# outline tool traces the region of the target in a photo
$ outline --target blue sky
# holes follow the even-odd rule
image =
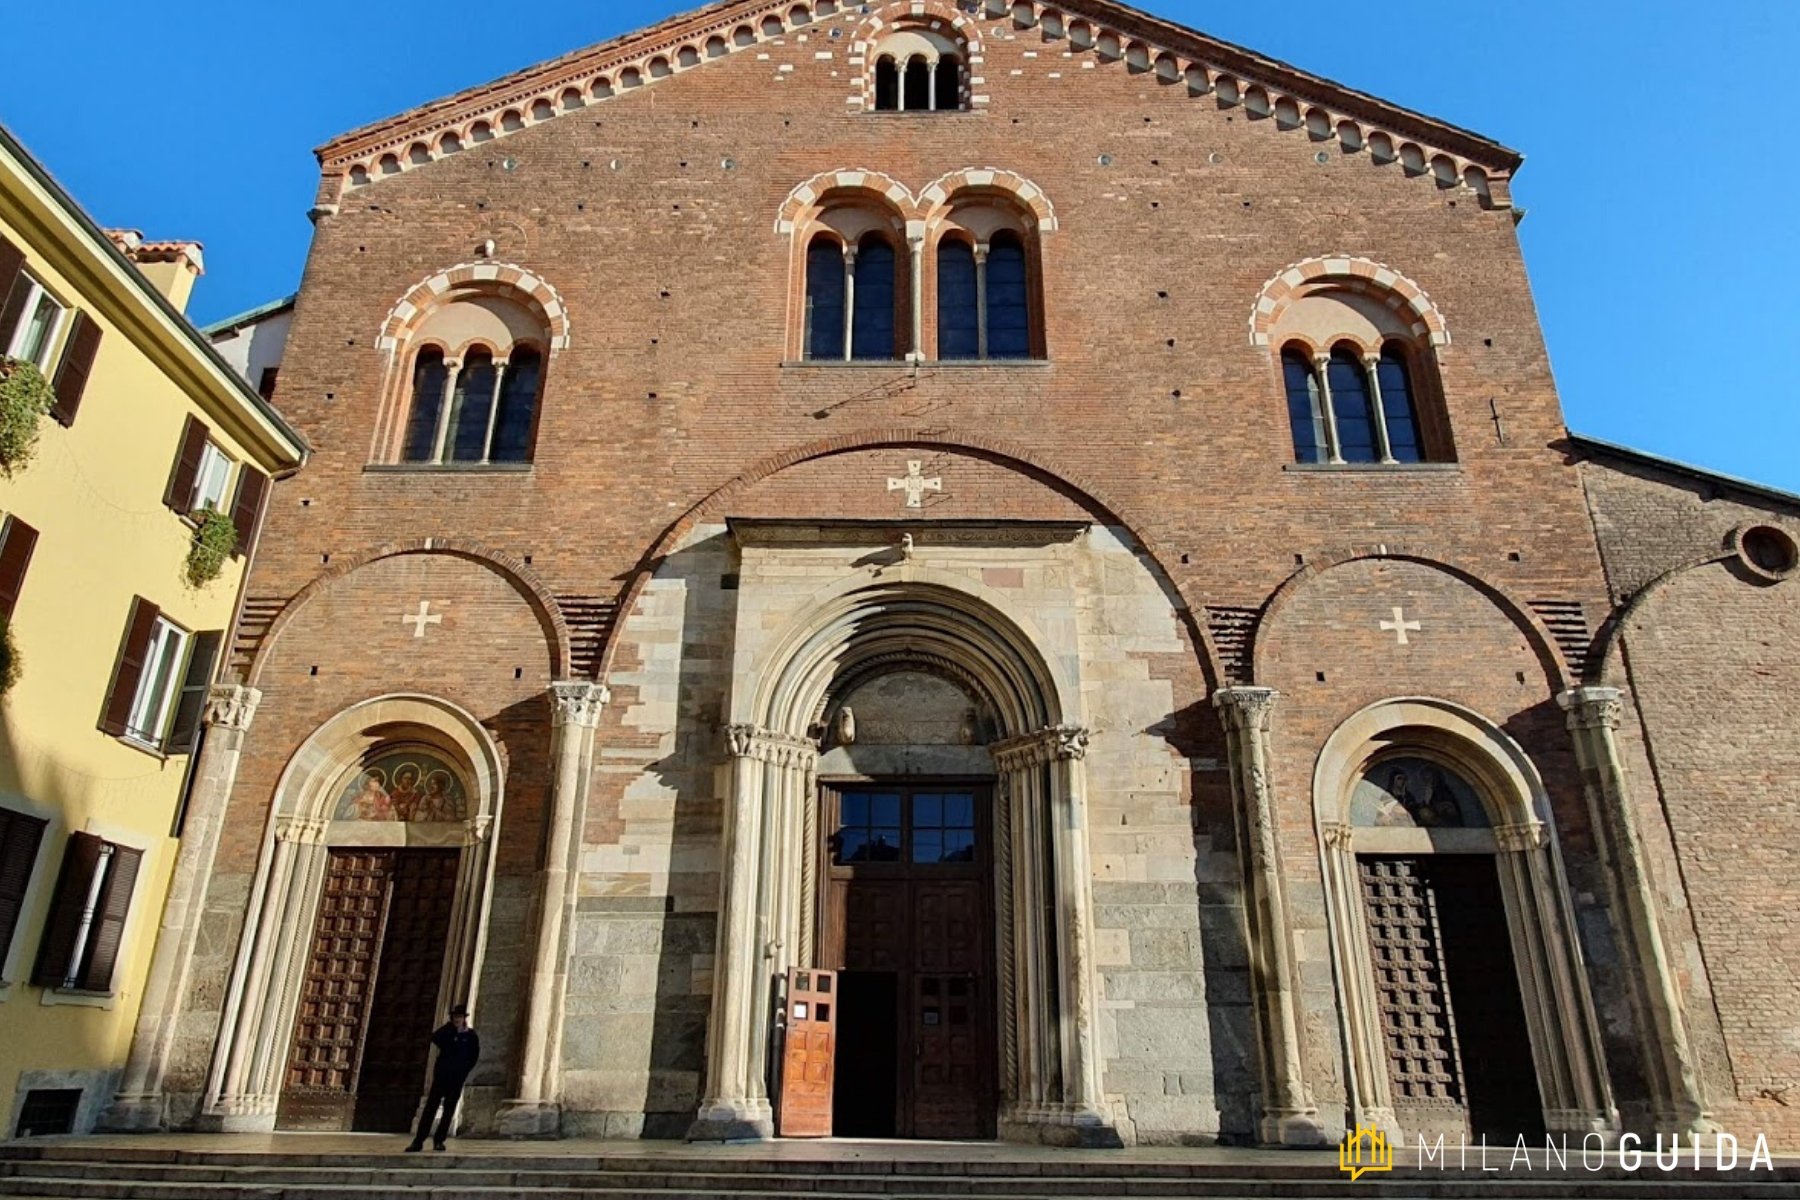
[[[1496,138],[1528,154],[1514,196],[1530,212],[1521,233],[1571,429],[1800,492],[1800,390],[1791,358],[1800,332],[1800,212],[1781,136],[1794,111],[1789,90],[1800,54],[1800,4],[1790,0],[1510,0],[1505,6],[1457,0],[1287,0],[1279,5],[1205,5],[1194,0],[1138,0],[1156,13]],[[215,320],[294,290],[305,258],[316,175],[311,148],[342,131],[693,7],[678,0],[593,0],[577,5],[532,5],[500,19],[492,0],[437,0],[396,21],[368,2],[249,3],[236,0],[12,2],[5,20],[9,56],[0,75],[0,115],[102,223],[206,242],[209,271],[192,304],[197,321]]]

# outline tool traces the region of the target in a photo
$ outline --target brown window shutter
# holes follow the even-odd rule
[[[189,754],[196,749],[201,731],[207,700],[223,637],[223,631],[207,631],[195,634],[192,640],[193,647],[180,694],[172,730],[165,748],[168,754]]]
[[[178,452],[165,493],[164,502],[167,507],[184,516],[191,512],[201,462],[209,436],[206,425],[190,415],[186,418]]]
[[[101,328],[85,312],[77,311],[73,319],[73,328],[60,364],[55,373],[54,389],[57,400],[50,414],[64,426],[72,425],[87,385],[102,336]]]
[[[0,808],[0,973],[2,973],[23,908],[25,898],[47,821],[8,809]]]
[[[22,317],[30,288],[30,281],[23,273],[24,253],[4,237],[0,237],[0,354],[4,354],[9,347]]]
[[[246,463],[240,467],[238,485],[231,511],[231,519],[237,531],[237,542],[233,552],[234,556],[247,556],[253,551],[266,498],[270,488],[270,478]]]
[[[123,938],[143,851],[115,844],[100,898],[93,915],[77,983],[82,990],[103,992],[111,990],[112,978],[123,947]]]
[[[72,960],[87,898],[106,843],[100,838],[84,833],[73,833],[69,840],[58,877],[49,915],[39,947],[31,979],[33,986],[61,988],[74,972]]]
[[[127,731],[131,711],[142,675],[156,619],[160,615],[157,606],[137,596],[134,600],[118,662],[103,712],[100,728],[112,736],[123,736]]]
[[[38,537],[36,530],[15,516],[8,515],[0,529],[0,617],[9,621],[14,611]]]

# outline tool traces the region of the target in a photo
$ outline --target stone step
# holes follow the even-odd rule
[[[1787,1200],[1800,1197],[1800,1181],[1767,1172],[1669,1178],[1658,1173],[1597,1179],[1545,1174],[1494,1177],[1412,1172],[1367,1176],[1354,1183],[1339,1173],[1309,1167],[1284,1176],[1245,1177],[1226,1168],[1178,1179],[1149,1179],[1129,1171],[1074,1179],[1055,1173],[966,1175],[910,1173],[917,1163],[889,1164],[890,1172],[786,1173],[780,1163],[761,1164],[774,1170],[700,1173],[664,1171],[640,1161],[630,1170],[519,1171],[503,1160],[444,1160],[384,1168],[275,1165],[193,1165],[67,1159],[0,1161],[0,1187],[7,1195],[136,1200],[353,1200],[414,1196],[436,1200],[576,1200],[634,1196],[668,1200],[754,1200],[805,1195],[815,1200],[865,1200],[872,1195],[902,1200],[939,1200],[950,1195],[991,1200],[1080,1200],[1127,1196],[1140,1200],[1328,1200],[1375,1196],[1389,1200],[1634,1200],[1641,1196],[1679,1200]]]

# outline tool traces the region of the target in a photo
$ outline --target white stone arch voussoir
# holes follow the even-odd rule
[[[1039,232],[1054,232],[1059,226],[1054,205],[1044,190],[1031,180],[1014,172],[992,167],[968,167],[947,173],[931,183],[919,195],[919,207],[928,219],[934,217],[960,194],[967,192],[996,192],[1010,197],[1023,209],[1033,215]]]
[[[543,278],[525,268],[510,263],[485,261],[464,263],[432,273],[405,293],[385,317],[375,346],[383,352],[392,353],[425,316],[452,289],[486,284],[514,294],[542,317],[549,330],[549,354],[553,356],[570,345],[570,323],[567,308],[558,290]]]
[[[1387,1053],[1356,858],[1359,854],[1491,854],[1497,867],[1547,1129],[1550,1134],[1613,1136],[1620,1127],[1604,1062],[1599,1022],[1592,999],[1549,799],[1541,776],[1525,751],[1495,723],[1460,704],[1432,697],[1404,697],[1380,701],[1351,716],[1327,738],[1314,768],[1313,805],[1325,883],[1330,944],[1349,1067],[1350,1120],[1404,1139],[1415,1131],[1401,1128],[1387,1068]],[[1413,749],[1446,760],[1475,787],[1494,825],[1491,829],[1352,828],[1349,817],[1350,796],[1370,760],[1390,748]]]
[[[503,759],[495,742],[473,714],[453,702],[432,695],[408,693],[379,696],[349,706],[320,725],[294,752],[277,783],[226,996],[203,1106],[205,1119],[226,1131],[268,1131],[274,1128],[306,966],[306,956],[333,846],[371,848],[424,846],[461,851],[449,936],[437,996],[439,1011],[456,999],[474,1005],[486,947],[486,926],[493,893],[492,847],[504,805]],[[453,748],[469,784],[470,811],[461,825],[334,821],[330,807],[344,779],[370,750],[390,741],[395,730],[420,730]]]
[[[853,168],[822,172],[796,186],[781,203],[775,224],[776,233],[786,235],[792,233],[806,213],[823,197],[832,192],[861,192],[886,202],[906,222],[915,217],[916,199],[909,188],[884,173],[867,169]]]
[[[1451,337],[1443,317],[1426,292],[1417,283],[1387,265],[1365,258],[1343,255],[1310,258],[1284,268],[1264,285],[1250,314],[1249,325],[1252,345],[1269,347],[1271,331],[1288,304],[1315,284],[1331,284],[1376,298],[1395,311],[1408,316],[1413,335],[1435,346],[1450,345]]]

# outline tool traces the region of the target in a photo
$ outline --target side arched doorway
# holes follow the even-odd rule
[[[1079,692],[1040,649],[1040,640],[961,577],[910,564],[897,581],[846,580],[816,595],[801,618],[773,632],[739,627],[728,735],[730,778],[724,829],[725,870],[707,1048],[706,1097],[691,1137],[767,1137],[773,1130],[782,989],[791,968],[845,971],[837,1021],[860,1086],[882,1094],[834,1111],[862,1133],[1118,1144],[1102,1099],[1095,1011],[1084,764],[1089,732],[1077,723]]]
[[[1568,892],[1543,784],[1523,751],[1494,725],[1446,701],[1411,699],[1380,703],[1351,718],[1328,739],[1315,773],[1314,792],[1355,1124],[1380,1128],[1391,1138],[1531,1140],[1549,1133],[1611,1133],[1619,1127],[1601,1059],[1599,1032],[1568,902]]]
[[[403,1131],[416,1113],[426,1082],[429,1036],[453,1001],[473,1001],[492,884],[489,849],[501,802],[499,754],[475,718],[446,702],[423,696],[389,696],[356,705],[326,723],[301,746],[279,782],[214,1056],[203,1122],[227,1130]]]

